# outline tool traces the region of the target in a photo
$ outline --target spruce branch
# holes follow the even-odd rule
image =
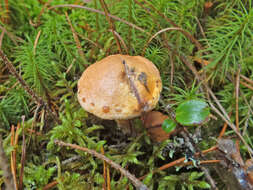
[[[11,72],[12,76],[13,74],[17,80],[18,80],[21,85],[25,90],[32,98],[38,105],[42,105],[43,106],[47,109],[49,109],[49,113],[53,116],[51,117],[56,120],[58,124],[59,122],[60,124],[60,120],[59,120],[57,115],[51,109],[43,100],[43,99],[36,94],[23,79],[18,73],[12,63],[11,63],[3,52],[4,51],[0,50],[0,56],[10,72]]]
[[[7,67],[11,73],[11,74],[15,76],[15,77],[26,91],[32,98],[36,103],[41,105],[45,105],[45,104],[41,97],[38,97],[35,93],[22,78],[18,73],[12,63],[11,63],[3,52],[4,51],[0,50],[0,57],[2,58],[3,62]]]

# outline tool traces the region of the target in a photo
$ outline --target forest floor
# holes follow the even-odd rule
[[[253,6],[251,0],[172,0],[56,0],[0,0],[0,189],[16,190],[29,189],[91,190],[102,189],[106,190],[139,189],[183,189],[253,189],[253,183],[253,51]],[[113,120],[103,120],[84,110],[79,103],[77,96],[79,78],[88,67],[108,56],[115,54],[122,54],[144,57],[154,63],[160,73],[162,88],[159,100],[154,110],[152,119],[148,120],[146,110],[142,107],[140,116],[131,120],[131,126],[135,129],[135,133],[126,135]],[[134,71],[125,66],[129,89],[136,89],[135,83],[131,83]],[[138,89],[133,94],[141,106]],[[151,79],[147,78],[141,83],[146,87]],[[99,96],[104,97],[103,91]]]

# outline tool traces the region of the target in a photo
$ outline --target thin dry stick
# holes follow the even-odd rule
[[[9,5],[8,0],[5,0],[5,8],[6,14],[5,19],[5,23],[8,23],[9,19]]]
[[[196,39],[192,38],[192,36],[187,32],[181,28],[177,27],[168,27],[170,28],[165,28],[159,31],[152,36],[151,37],[145,45],[143,51],[144,53],[146,49],[147,48],[149,43],[157,36],[162,33],[169,31],[178,31],[185,35],[191,42],[195,44],[198,49],[199,50],[203,49],[202,48],[200,44],[198,43],[197,43]]]
[[[110,169],[108,165],[107,166],[107,171],[106,169],[107,173],[106,171],[107,181],[107,190],[111,190],[111,185],[110,181],[111,183],[110,176]]]
[[[19,184],[18,189],[21,190],[23,189],[23,182],[24,170],[26,155],[26,144],[25,137],[24,128],[24,124],[25,116],[22,116],[22,146],[21,161],[21,165],[19,173]]]
[[[88,148],[83,147],[73,144],[67,143],[57,140],[55,140],[54,143],[60,146],[64,146],[79,150],[86,152],[92,155],[93,156],[97,157],[97,158],[106,162],[110,165],[117,170],[119,170],[121,173],[123,175],[129,179],[137,189],[144,190],[148,190],[148,188],[133,175],[129,172],[116,163],[111,160],[105,156],[96,152],[96,151],[88,149]]]
[[[252,85],[253,85],[253,80],[252,80],[248,78],[243,75],[240,74],[240,77]]]
[[[30,21],[30,24],[35,27],[37,27],[41,24],[41,20],[40,19],[43,14],[45,11],[47,7],[48,7],[52,0],[47,0],[49,1],[45,3],[42,8],[37,18],[36,23],[32,23],[32,21]]]
[[[33,51],[34,56],[35,56],[36,50],[36,49],[38,42],[41,32],[41,30],[39,30],[39,31],[34,42]]]
[[[15,189],[14,182],[11,172],[9,165],[8,160],[5,154],[2,144],[2,137],[0,134],[0,167],[3,173],[2,174],[6,188],[6,190],[13,190]]]
[[[40,108],[40,104],[37,104],[37,106],[34,112],[33,119],[31,127],[32,128],[28,130],[33,131],[34,131],[34,134],[36,134],[36,131],[34,129],[36,122],[36,120],[39,108]],[[31,131],[28,141],[27,145],[28,143],[28,147],[29,146],[31,139],[33,133]]]
[[[49,10],[52,9],[63,7],[78,8],[84,9],[89,11],[97,13],[103,15],[104,15],[106,14],[102,11],[95,9],[84,6],[71,4],[64,4],[62,5],[58,5],[50,7]],[[151,35],[150,33],[145,31],[145,30],[141,28],[136,25],[129,22],[116,16],[109,14],[108,15],[108,16],[115,20],[119,21],[128,25],[131,26],[131,27],[136,29],[149,35]]]
[[[236,121],[236,127],[239,133],[239,92],[240,76],[240,67],[237,72],[236,79],[235,93],[236,105],[235,103],[236,109],[236,119],[235,117]]]
[[[104,51],[102,46],[99,45],[101,44],[99,44],[84,36],[78,33],[78,37],[79,35],[82,39],[86,40],[96,47],[100,49],[102,51]]]
[[[86,59],[83,51],[82,50],[81,44],[76,31],[75,30],[72,24],[67,12],[65,12],[65,15],[67,19],[68,23],[70,26],[72,33],[74,39],[77,47],[78,48],[78,52],[82,59],[86,62]],[[88,66],[85,64],[82,65],[86,68]]]
[[[121,42],[124,48],[126,53],[129,54],[128,48],[127,47],[122,37],[115,31],[114,32],[117,37]]]
[[[221,160],[203,160],[199,162],[200,165],[207,164],[220,163]],[[178,164],[182,166],[193,165],[193,162],[192,161],[188,161],[188,162]]]
[[[200,166],[200,168],[204,173],[207,180],[210,184],[211,185],[211,189],[215,190],[219,190],[218,189],[216,185],[216,183],[211,176],[207,168],[202,166]]]
[[[15,147],[16,145],[14,141],[15,141],[15,128],[13,124],[11,127],[11,146],[14,147],[14,148],[11,153],[11,170],[14,182],[15,189],[17,190],[18,186],[17,182],[16,169],[17,169],[16,166],[16,151]]]
[[[241,139],[243,143],[246,147],[248,150],[250,156],[252,157],[253,153],[252,149],[251,148],[248,144],[244,139],[242,135],[239,133],[238,133],[236,128],[234,124],[230,122],[230,118],[228,121],[227,118],[222,115],[222,113],[220,113],[220,112],[210,101],[209,104],[213,111],[215,111],[228,125],[233,129],[237,136]]]
[[[159,169],[153,171],[153,174],[159,171],[161,171],[169,168],[174,166],[182,164],[185,160],[185,157],[178,159],[162,166],[158,168]],[[217,149],[217,146],[214,146],[210,148],[201,152],[201,155],[202,154],[206,154],[213,151]],[[142,180],[148,175],[148,174],[147,174],[143,176],[137,179]],[[193,156],[199,156],[200,154],[200,153],[197,153]]]
[[[253,86],[251,86],[248,84],[242,81],[240,81],[241,84],[246,87],[252,90],[253,90]]]
[[[239,129],[239,94],[240,78],[240,65],[236,75],[235,93],[235,111],[236,111],[235,115],[235,119],[236,127],[237,131],[240,132]],[[238,139],[236,141],[236,147],[238,152],[240,152],[240,150],[239,143],[240,143]]]
[[[5,29],[7,28],[4,28],[4,27],[0,25],[0,29],[7,34],[7,35],[17,47],[18,45],[16,38],[17,39],[20,41],[25,41],[23,39],[16,36],[10,32]]]
[[[18,189],[17,174],[17,170],[16,153],[16,148],[18,144],[18,140],[20,124],[19,122],[15,131],[15,129],[14,125],[12,125],[11,132],[11,144],[13,147],[14,148],[11,153],[11,168],[14,181],[15,189]]]
[[[58,184],[58,181],[54,181],[50,183],[43,187],[42,190],[48,190],[54,187]]]
[[[159,12],[159,10],[154,7],[156,6],[154,6],[149,2],[145,0],[142,0],[147,4],[156,12],[162,17],[166,20],[172,25],[175,27],[178,27],[178,25],[164,15],[163,13]]]
[[[103,175],[104,179],[103,188],[105,190],[107,189],[107,168],[106,163],[107,162],[103,161]],[[101,150],[102,155],[104,155],[104,150],[102,145]]]
[[[227,128],[228,124],[225,122],[221,131],[218,137],[218,139],[221,139],[225,133],[225,132]],[[232,113],[232,112],[230,112],[229,115],[230,118]]]
[[[243,128],[243,132],[242,135],[244,136],[246,133],[247,128],[248,124],[248,121],[250,117],[250,112],[253,116],[253,110],[251,108],[253,105],[253,97],[251,97],[250,103],[248,103],[244,95],[243,96],[243,97],[247,105],[249,110],[248,111],[247,116],[247,120],[246,118],[245,124]]]
[[[113,34],[115,40],[118,48],[118,50],[120,53],[121,55],[122,53],[122,49],[119,41],[115,33],[114,34],[115,29],[115,26],[111,18],[110,16],[109,18],[109,11],[107,6],[104,0],[99,0],[101,5],[102,5],[103,10],[104,8],[105,15],[107,20],[110,25],[111,30]]]
[[[0,50],[2,46],[2,44],[3,38],[5,33],[3,30],[0,35]]]
[[[174,71],[174,65],[173,56],[171,53],[170,56],[168,57],[170,57],[171,71],[170,70],[171,77],[170,81],[171,87],[173,85]]]
[[[80,155],[76,155],[78,156],[74,156],[70,158],[63,161],[62,160],[62,165],[65,165],[72,162],[76,160],[78,160],[82,158]],[[52,188],[58,184],[58,181],[54,180],[56,181],[53,181],[49,183],[42,188],[42,190],[47,190]],[[56,169],[56,171],[58,167],[57,165],[53,167]]]
[[[208,47],[211,47],[208,41],[203,28],[198,18],[196,16],[195,18],[200,29],[200,31],[204,39],[206,39],[206,40]]]
[[[128,66],[125,61],[124,59],[122,62],[124,66],[125,71],[128,81],[130,87],[130,91],[133,93],[136,98],[139,105],[141,109],[141,110],[145,111],[144,108],[145,107],[142,101],[139,93],[137,89],[131,76],[132,74]]]

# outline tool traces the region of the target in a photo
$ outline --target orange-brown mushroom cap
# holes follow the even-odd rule
[[[83,73],[78,82],[78,100],[82,107],[87,111],[101,118],[113,120],[122,119],[130,119],[138,116],[144,111],[152,110],[158,102],[162,86],[160,75],[158,70],[152,62],[145,58],[140,56],[133,56],[116,54],[109,56],[89,66]],[[128,76],[129,76],[140,98],[141,106],[132,88]],[[126,65],[122,64],[124,59]],[[128,72],[126,70],[127,66]]]

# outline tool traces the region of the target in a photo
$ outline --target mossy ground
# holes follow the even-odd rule
[[[20,175],[22,147],[22,129],[25,137],[26,153],[23,183],[25,189],[40,189],[53,182],[53,189],[101,189],[104,183],[103,162],[83,152],[54,145],[55,139],[80,145],[101,152],[102,146],[106,156],[120,165],[139,178],[148,173],[143,182],[151,189],[195,189],[208,188],[207,180],[198,167],[183,167],[179,170],[174,167],[152,174],[158,167],[187,155],[185,149],[176,149],[175,153],[167,146],[179,142],[172,138],[158,144],[151,141],[139,118],[133,121],[141,132],[136,138],[128,138],[116,129],[116,124],[112,121],[102,121],[87,113],[80,106],[76,98],[77,81],[87,66],[109,55],[118,53],[144,56],[153,62],[160,71],[163,83],[163,89],[157,110],[167,114],[183,101],[196,98],[202,99],[219,107],[205,90],[203,83],[207,83],[230,117],[232,123],[237,123],[246,142],[252,147],[253,107],[253,9],[251,0],[214,0],[209,2],[202,0],[112,0],[93,0],[89,1],[73,0],[46,0],[0,0],[0,48],[12,63],[22,78],[38,97],[42,98],[43,105],[38,104],[11,73],[0,57],[0,132],[4,141],[4,148],[9,159],[12,151],[16,150],[16,160],[17,180]],[[202,151],[215,145],[224,122],[213,110],[211,119],[200,128],[202,140],[197,143],[197,147]],[[110,168],[111,189],[134,189],[130,182],[117,171]],[[220,190],[226,186],[210,164],[210,174]],[[240,143],[241,154],[244,160],[250,157],[244,144]],[[228,138],[236,138],[235,131],[228,127],[224,135]],[[18,125],[22,126],[16,131],[17,141],[13,140],[14,136],[10,128],[17,129]],[[201,78],[199,80],[189,67],[193,67]],[[189,133],[194,134],[197,128],[191,126]],[[0,170],[0,186],[3,182],[3,178]],[[103,13],[109,11],[111,17]],[[114,145],[121,145],[115,149]],[[180,138],[179,134],[174,138]],[[25,116],[24,122],[21,117]]]

